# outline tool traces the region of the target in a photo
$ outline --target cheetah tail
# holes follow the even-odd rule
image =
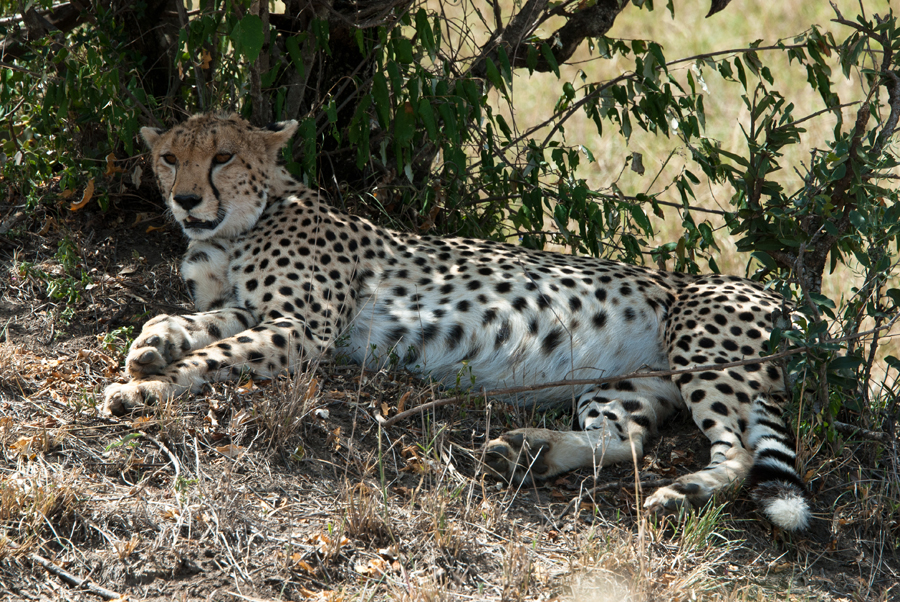
[[[748,441],[750,448],[754,450],[754,460],[749,476],[752,497],[760,509],[771,522],[782,529],[793,531],[807,528],[811,518],[809,498],[805,485],[795,469],[796,455],[791,444],[792,438],[782,419],[781,411],[766,395],[759,395],[754,401],[752,410]]]

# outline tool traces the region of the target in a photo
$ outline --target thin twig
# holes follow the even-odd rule
[[[180,463],[175,455],[160,441],[156,438],[143,432],[142,435],[154,443],[168,456],[174,467],[175,471],[175,477],[172,484],[177,484],[180,477]]]
[[[592,497],[596,494],[606,491],[619,489],[634,486],[634,481],[630,478],[611,482],[597,486],[586,492],[572,499],[557,517],[557,520],[566,516],[577,505],[588,496]],[[673,483],[674,479],[663,478],[639,482],[641,489],[650,488],[657,488],[667,486]]]
[[[59,577],[68,584],[81,588],[107,599],[122,599],[121,595],[113,591],[104,588],[91,582],[87,579],[83,579],[61,568],[50,561],[34,553],[30,553],[29,558],[42,566],[51,573]]]
[[[197,64],[193,59],[193,57],[189,57],[189,61],[193,69],[195,75],[198,105],[202,112],[206,110],[206,103],[204,98],[205,86],[205,81],[201,70]],[[186,9],[183,0],[177,0],[175,3],[182,29],[188,30],[190,25]]]
[[[883,443],[888,441],[888,433],[879,431],[874,431],[862,428],[858,426],[845,423],[836,420],[831,422],[836,430],[842,434],[850,436],[857,436],[865,439]]]

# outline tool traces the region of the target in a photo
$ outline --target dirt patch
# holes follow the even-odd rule
[[[891,476],[873,442],[846,442],[838,454],[823,447],[807,464],[818,519],[810,532],[793,538],[768,530],[740,489],[700,514],[666,526],[645,521],[639,511],[641,492],[632,466],[569,474],[537,487],[509,489],[478,476],[479,446],[508,429],[532,425],[567,428],[566,412],[538,415],[478,399],[430,411],[383,430],[377,420],[443,395],[434,387],[405,373],[369,373],[334,360],[289,380],[216,384],[139,419],[111,420],[96,412],[101,392],[108,383],[123,378],[121,362],[126,343],[153,314],[190,310],[176,267],[184,245],[179,233],[162,220],[158,206],[137,198],[105,212],[39,208],[15,219],[17,208],[0,219],[15,222],[0,238],[0,445],[3,455],[0,489],[0,590],[7,599],[101,599],[87,584],[142,600],[315,600],[390,599],[406,600],[899,599],[896,510],[879,485]],[[708,443],[686,418],[669,423],[638,466],[638,480],[650,483],[698,469],[708,460]],[[71,575],[75,581],[45,567],[40,558]]]

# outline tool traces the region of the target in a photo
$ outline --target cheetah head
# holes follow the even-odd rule
[[[265,129],[254,127],[237,116],[226,117],[209,114],[193,116],[187,121],[167,131],[146,127],[141,129],[141,134],[151,151],[153,168],[170,211],[187,236],[196,240],[236,236],[252,228],[265,208],[268,199],[269,179],[277,168],[277,152],[292,136],[298,125],[294,120],[274,124]]]

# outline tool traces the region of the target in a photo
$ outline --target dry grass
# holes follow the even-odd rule
[[[873,520],[885,514],[886,501],[874,488],[847,490],[840,482],[863,462],[852,453],[835,465],[826,464],[813,482],[839,488],[842,496],[831,510],[819,503],[819,514],[833,526],[794,540],[771,539],[760,521],[735,518],[750,508],[741,495],[671,524],[651,524],[634,511],[641,506],[631,487],[582,502],[579,513],[558,519],[562,507],[599,479],[628,478],[629,466],[596,475],[572,475],[540,488],[514,491],[483,481],[469,466],[469,454],[483,438],[484,410],[446,409],[431,416],[430,436],[414,423],[381,432],[372,416],[386,405],[391,414],[411,381],[398,375],[370,374],[361,388],[359,368],[326,365],[300,379],[233,387],[217,386],[208,395],[180,400],[175,408],[126,422],[99,419],[92,410],[42,392],[5,403],[0,438],[7,462],[0,478],[0,589],[13,598],[40,595],[89,600],[93,596],[68,587],[29,559],[29,553],[50,559],[71,573],[137,599],[226,599],[303,600],[775,600],[792,591],[804,599],[841,599],[841,594],[889,598],[893,563],[887,553],[894,540],[881,534],[882,558],[867,557],[861,535],[876,536]],[[662,444],[639,466],[642,475],[688,469],[669,464],[667,448],[684,449],[683,440]],[[34,369],[43,359],[17,350],[20,377],[27,386],[43,377]],[[278,415],[280,407],[268,404],[284,391],[302,408],[270,421],[260,418],[260,407]],[[835,564],[852,558],[860,568],[835,571]],[[250,408],[258,417],[251,422],[239,420]],[[875,578],[870,584],[854,580],[867,572]]]

